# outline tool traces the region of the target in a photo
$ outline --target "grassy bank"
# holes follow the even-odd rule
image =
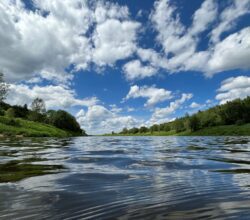
[[[173,130],[167,132],[161,131],[148,132],[144,133],[128,134],[107,134],[104,136],[250,136],[250,124],[246,124],[242,125],[230,125],[218,126],[205,128],[194,132],[188,131],[180,132],[178,133]]]
[[[206,128],[187,134],[188,135],[207,136],[250,136],[250,124],[245,124],[243,125],[229,125],[212,127]]]
[[[16,136],[18,135],[26,137],[61,137],[76,136],[77,134],[60,129],[50,125],[31,121],[26,120],[18,118],[14,118],[12,119],[4,116],[0,116],[0,134],[3,136]]]

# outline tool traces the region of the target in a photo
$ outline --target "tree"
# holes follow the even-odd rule
[[[149,129],[147,127],[143,126],[141,127],[140,127],[139,131],[140,133],[144,133],[148,132]]]
[[[130,133],[135,134],[139,132],[139,129],[134,127],[135,128],[130,129],[129,132]]]
[[[82,130],[82,134],[83,136],[87,136],[87,134],[85,130],[84,129],[80,129]]]
[[[81,133],[83,132],[75,118],[72,115],[65,111],[61,110],[56,111],[52,110],[51,110],[46,114],[47,118],[46,121],[58,128],[65,130]]]
[[[178,133],[184,131],[185,129],[183,120],[179,119],[176,119],[173,123],[172,125],[174,130]]]
[[[197,131],[200,127],[200,122],[197,116],[196,115],[192,115],[194,116],[189,117],[189,126],[192,132],[193,131]]]
[[[123,128],[122,132],[120,133],[123,134],[127,134],[128,133],[128,129],[127,128]]]
[[[159,131],[159,127],[160,129],[159,125],[155,124],[151,126],[150,129],[151,132],[158,131]]]
[[[167,132],[171,130],[171,128],[169,124],[164,124],[164,130],[163,131]]]
[[[32,103],[31,106],[32,111],[42,114],[45,114],[46,113],[46,109],[44,100],[40,98],[35,98]]]
[[[9,85],[8,84],[4,82],[4,78],[2,77],[4,77],[3,73],[0,72],[0,103],[2,103],[6,97],[9,89]]]

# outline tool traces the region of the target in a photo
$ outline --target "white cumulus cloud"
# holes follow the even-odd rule
[[[236,26],[237,19],[246,14],[250,13],[250,1],[248,0],[233,0],[231,5],[230,5],[225,9],[222,12],[219,17],[220,21],[219,25],[211,31],[211,41],[213,42],[217,42],[220,40],[220,36],[225,32],[230,30]]]
[[[33,0],[34,11],[26,8],[22,1],[14,1],[4,0],[0,2],[0,26],[1,30],[0,35],[0,71],[4,72],[8,80],[15,81],[33,78],[37,74],[48,80],[64,82],[72,79],[72,73],[81,70],[87,70],[92,62],[98,66],[113,65],[116,61],[127,58],[133,54],[136,49],[137,34],[140,24],[130,19],[128,8],[114,3],[106,3],[102,1],[97,1],[93,2],[85,0]],[[70,74],[64,70],[72,66]]]
[[[217,90],[218,94],[216,95],[216,99],[222,104],[232,100],[238,98],[242,99],[248,97],[246,96],[250,96],[250,77],[248,76],[240,76],[236,77],[232,77],[225,80],[221,83],[221,87]]]
[[[87,111],[80,110],[76,115],[77,120],[80,124],[83,129],[87,131],[88,134],[99,134],[110,133],[113,131],[117,131],[115,132],[122,130],[124,127],[131,128],[140,124],[141,124],[141,121],[134,118],[135,117],[129,116],[124,116],[110,110],[101,105],[95,105],[88,107]]]
[[[136,43],[137,31],[140,26],[139,23],[130,21],[124,21],[122,22],[118,20],[114,19],[110,19],[102,23],[97,25],[96,30],[93,36],[94,45],[93,54],[93,61],[99,65],[112,65],[118,60],[124,59],[132,55],[136,49]]]
[[[69,108],[73,106],[90,106],[94,105],[98,103],[98,99],[95,97],[80,99],[76,98],[76,94],[75,91],[68,88],[64,86],[58,85],[39,86],[37,85],[33,86],[29,86],[24,84],[10,84],[10,86],[6,102],[13,105],[22,105],[26,104],[30,105],[34,99],[38,97],[44,100],[48,109],[53,108],[61,108],[65,109]]]
[[[170,102],[169,106],[168,106],[164,108],[157,108],[155,109],[149,122],[149,124],[152,124],[162,122],[163,120],[166,121],[170,118],[167,118],[172,115],[178,109],[182,106],[182,104],[189,100],[193,97],[193,95],[189,93],[183,93],[180,99],[178,99],[174,100],[176,101]]]
[[[157,68],[155,68],[149,65],[147,66],[143,66],[139,60],[134,60],[129,62],[124,65],[123,69],[125,73],[125,75],[128,80],[132,80],[137,79],[148,77],[155,75],[157,72]]]
[[[131,86],[130,90],[125,99],[126,100],[133,98],[133,99],[138,98],[146,98],[147,100],[144,106],[147,107],[151,107],[157,104],[158,103],[168,100],[172,98],[172,92],[164,89],[162,88],[157,88],[154,86],[148,87],[150,86],[144,86],[140,87],[136,85],[132,86]]]
[[[190,105],[190,108],[198,108],[202,107],[202,105],[198,103],[194,102],[193,101]]]
[[[238,18],[249,13],[250,13],[250,0],[236,1],[238,0],[228,1],[228,4],[224,5],[222,10],[217,10],[222,6],[220,2],[213,0],[207,0],[203,1],[200,7],[194,12],[192,22],[189,27],[184,25],[181,21],[178,9],[171,0],[162,0],[154,2],[154,8],[151,13],[150,19],[154,28],[157,33],[156,41],[160,45],[162,50],[158,51],[150,48],[144,49],[138,47],[137,54],[140,60],[147,64],[144,67],[138,60],[136,64],[140,64],[140,69],[153,69],[158,71],[151,73],[141,71],[140,74],[133,74],[131,79],[140,79],[152,76],[157,74],[159,69],[163,69],[168,73],[173,73],[183,71],[198,71],[210,77],[217,73],[230,70],[239,69],[249,69],[250,49],[249,37],[250,35],[249,27],[242,27],[242,30],[237,29],[236,33],[226,32],[232,30],[237,24]],[[199,49],[200,42],[202,42],[204,37],[201,33],[206,33],[209,42],[204,50]],[[221,36],[222,34],[225,34],[222,39]]]

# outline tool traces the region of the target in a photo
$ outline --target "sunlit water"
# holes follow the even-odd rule
[[[210,219],[250,219],[250,137],[81,137],[83,138],[59,139],[34,139],[0,140],[0,173],[2,177],[0,185],[0,219],[153,219],[195,219],[199,218]],[[19,175],[19,182],[8,182],[9,175]],[[33,176],[32,169],[37,167],[40,173]],[[23,173],[28,176],[22,177]]]

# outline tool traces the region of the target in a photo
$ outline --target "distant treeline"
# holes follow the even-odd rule
[[[73,116],[67,112],[62,110],[54,111],[56,110],[50,110],[46,111],[45,104],[43,100],[39,98],[36,98],[33,102],[31,106],[31,109],[28,109],[27,105],[22,106],[14,105],[12,106],[4,102],[0,102],[0,116],[4,116],[11,119],[12,118],[21,118],[27,120],[48,124],[52,125],[63,130],[75,133],[76,134],[82,135],[86,135],[85,131],[80,128],[80,126],[76,120],[74,116]]]
[[[193,132],[205,128],[223,125],[242,125],[250,122],[250,96],[242,100],[238,99],[228,102],[225,104],[216,106],[204,111],[200,111],[192,115],[186,114],[183,118],[178,118],[174,121],[160,124],[155,124],[148,128],[144,126],[139,128],[134,128],[129,129],[125,128],[118,134],[138,134],[158,132],[160,131],[167,132],[174,130],[176,134],[177,133],[188,131]]]

